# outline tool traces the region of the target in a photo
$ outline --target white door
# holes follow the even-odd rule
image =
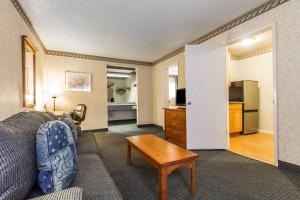
[[[227,97],[227,93],[226,58],[226,46],[191,45],[186,45],[185,50],[186,76],[186,90],[187,112],[187,149],[228,149],[227,110],[227,106],[228,102]]]

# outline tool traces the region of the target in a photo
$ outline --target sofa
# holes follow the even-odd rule
[[[58,119],[55,115],[51,113],[34,112],[21,112],[0,122],[0,199],[29,199],[44,196],[37,184],[37,178],[38,172],[36,158],[36,134],[40,126],[48,121]],[[118,200],[122,198],[118,189],[108,172],[101,158],[100,152],[93,133],[80,133],[76,146],[77,158],[77,166],[76,175],[70,187],[81,188],[82,192],[82,199],[87,200]],[[81,130],[78,126],[77,130]]]

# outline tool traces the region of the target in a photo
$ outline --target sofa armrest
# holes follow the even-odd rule
[[[31,199],[32,200],[60,200],[64,199],[71,200],[82,200],[82,188],[76,187],[72,187],[74,188],[71,188],[56,192],[41,196]]]

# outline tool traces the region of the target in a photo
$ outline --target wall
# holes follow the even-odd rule
[[[134,75],[133,77],[127,78],[125,83],[125,87],[128,88],[130,88],[130,90],[127,90],[126,95],[126,102],[136,102],[137,96],[137,88],[135,87],[136,81],[135,82],[136,77]]]
[[[21,39],[22,35],[27,35],[34,44],[38,49],[36,57],[36,66],[37,96],[40,97],[42,96],[42,85],[43,79],[42,74],[42,68],[44,64],[45,55],[41,47],[17,11],[13,5],[10,1],[6,0],[7,1],[1,1],[0,6],[0,38],[1,42],[0,49],[0,53],[1,57],[0,62],[0,78],[1,82],[0,87],[0,111],[0,120],[2,120],[22,110],[23,110],[22,91],[22,52]],[[36,102],[38,106],[41,106],[42,102],[40,100]]]
[[[185,79],[184,58],[184,53],[182,53],[177,55],[152,67],[153,83],[153,123],[157,125],[162,126],[164,125],[164,113],[163,108],[168,106],[168,72],[168,68],[175,65],[178,65],[178,88],[184,88],[185,86]]]
[[[205,42],[204,44],[212,44],[217,43],[228,44],[229,40],[233,41],[247,33],[253,33],[253,31],[257,31],[263,27],[270,26],[276,23],[278,30],[274,30],[277,35],[277,47],[275,47],[277,51],[276,60],[277,58],[277,81],[278,125],[279,158],[279,160],[295,164],[300,165],[300,157],[298,153],[300,150],[300,125],[299,120],[300,106],[299,101],[300,103],[300,56],[300,19],[300,0],[292,0],[278,7],[240,25]],[[157,124],[162,123],[158,120],[161,118],[158,108],[159,104],[157,99],[161,97],[161,91],[158,90],[160,82],[156,83],[157,77],[157,72],[166,62],[179,60],[177,55],[155,66],[154,67],[153,88],[154,86],[154,114],[153,118]]]
[[[114,86],[108,89],[108,101],[111,101],[111,98],[114,98],[114,102],[136,102],[136,93],[137,93],[135,85],[136,81],[135,80],[135,75],[131,76],[133,77],[125,78],[121,78],[123,79],[117,78],[109,78],[109,83],[114,83]],[[121,95],[116,92],[116,91],[117,88],[122,88],[126,89],[126,93]]]
[[[101,61],[81,59],[75,58],[54,56],[46,55],[46,63],[44,71],[44,82],[45,104],[52,110],[52,100],[48,93],[50,87],[57,86],[60,91],[56,100],[56,106],[57,110],[72,110],[76,104],[83,103],[87,105],[87,112],[86,119],[82,125],[83,130],[98,129],[107,128],[107,78],[106,73],[108,64],[113,66],[128,67],[115,63],[109,63]],[[138,90],[139,94],[138,103],[138,124],[152,124],[152,93],[148,93],[152,90],[152,76],[150,67],[142,66],[129,66],[132,67],[136,67],[138,76]],[[92,92],[65,92],[65,71],[87,72],[92,74]]]
[[[260,96],[259,107],[259,126],[260,132],[267,133],[273,133],[273,121],[274,123],[273,116],[274,118],[273,111],[273,71],[272,52],[240,60],[231,60],[231,66],[230,73],[231,71],[230,81],[251,80],[257,80],[259,85]]]
[[[129,92],[127,90],[126,92],[125,94],[121,95],[116,92],[116,89],[119,88],[125,88],[125,83],[126,79],[114,79],[114,87],[113,91],[114,101],[117,102],[126,102],[126,93],[127,93]]]

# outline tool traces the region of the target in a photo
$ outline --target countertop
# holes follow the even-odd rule
[[[136,103],[134,102],[121,102],[123,103],[119,102],[121,103],[115,102],[108,102],[107,105],[110,106],[136,106]]]
[[[245,102],[232,101],[230,101],[229,104],[243,104]]]

